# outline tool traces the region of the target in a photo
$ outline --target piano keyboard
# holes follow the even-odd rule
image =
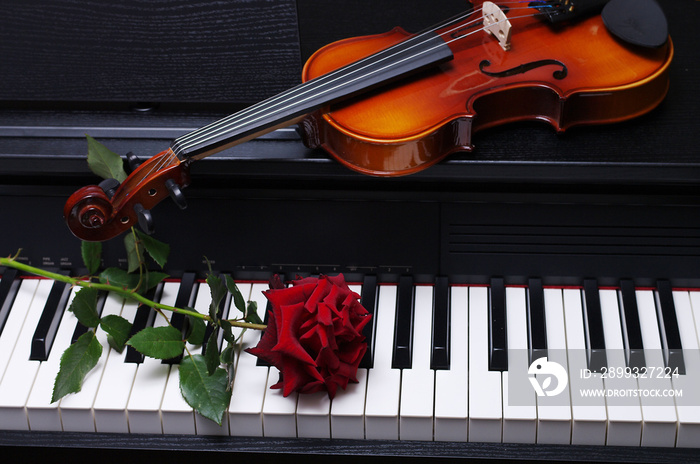
[[[613,288],[599,288],[595,281],[585,281],[581,287],[547,287],[534,278],[525,286],[507,286],[500,277],[483,286],[449,285],[444,277],[436,279],[434,285],[415,285],[410,277],[402,277],[398,283],[377,284],[372,276],[350,287],[363,296],[363,303],[374,315],[368,340],[370,347],[357,376],[359,381],[331,400],[324,394],[281,396],[281,391],[268,388],[278,380],[278,370],[263,365],[241,349],[257,344],[259,332],[245,331],[237,357],[232,399],[222,427],[195,414],[179,395],[178,365],[149,359],[134,363],[127,350],[118,354],[102,339],[105,348],[95,369],[88,375],[81,392],[50,404],[52,386],[63,350],[79,335],[80,326],[68,307],[75,292],[62,284],[35,278],[20,278],[8,269],[0,279],[0,430],[56,431],[322,438],[640,446],[661,447],[697,447],[700,440],[700,399],[692,397],[700,370],[700,291],[673,288],[661,280],[655,288],[637,288],[628,280]],[[683,390],[686,398],[634,398],[622,403],[603,397],[583,403],[575,393],[580,371],[603,369],[607,366],[663,366],[680,369],[683,374],[656,382],[647,378],[614,377],[593,379],[598,388],[627,391],[657,388]],[[560,364],[570,374],[565,391],[557,398],[537,395],[524,375],[533,360],[543,357]],[[165,304],[190,303],[200,312],[206,312],[210,301],[209,289],[190,277],[188,286],[172,280],[163,283],[156,297]],[[137,306],[108,294],[102,305],[102,314],[119,314],[134,321]],[[266,283],[238,283],[242,293],[264,309]],[[509,400],[514,384],[532,401],[515,405]],[[151,323],[158,325],[166,322],[158,317]],[[522,383],[511,381],[518,375]]]

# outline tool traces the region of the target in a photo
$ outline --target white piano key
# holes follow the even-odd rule
[[[296,392],[292,393],[287,397],[283,397],[283,389],[271,389],[270,387],[278,382],[279,378],[279,370],[274,367],[270,367],[266,388],[265,400],[263,406],[263,424],[264,436],[269,437],[297,437],[296,419],[295,415],[298,395]]]
[[[642,410],[644,423],[642,433],[642,446],[674,447],[676,440],[677,416],[673,397],[650,397],[643,394],[641,398]],[[654,293],[649,290],[637,290],[636,294],[640,316],[640,323],[645,357],[648,368],[663,369],[664,367],[656,309]],[[666,390],[672,388],[670,379],[659,378],[654,376],[639,377],[639,388],[643,391]]]
[[[3,378],[19,336],[28,314],[33,297],[40,281],[39,279],[22,279],[21,283],[17,291],[16,297],[2,333],[0,336],[0,383]],[[30,320],[29,325],[33,324]],[[38,319],[34,323],[38,323]]]
[[[89,432],[95,432],[95,425],[93,408],[95,399],[101,383],[103,373],[110,350],[106,333],[102,330],[96,330],[97,338],[103,348],[102,353],[96,365],[87,375],[79,392],[68,395],[61,400],[59,406],[64,431]],[[123,298],[109,293],[105,301],[101,316],[120,314],[123,306]]]
[[[74,287],[63,313],[53,345],[47,361],[41,363],[33,386],[27,402],[27,412],[30,430],[53,431],[62,431],[61,418],[59,412],[59,402],[51,402],[55,379],[60,367],[60,360],[63,353],[70,345],[72,336],[78,322],[74,314],[67,310],[71,303],[78,289]]]
[[[528,377],[528,370],[529,364],[528,351],[526,294],[524,288],[506,287],[506,311],[508,354],[508,371],[503,373],[503,443],[535,443],[537,431],[537,414],[536,395],[530,384]]]
[[[23,323],[0,385],[0,429],[11,430],[28,430],[29,426],[25,406],[41,362],[30,360],[31,339],[53,284],[51,280],[40,280],[32,297],[29,305],[25,306],[27,299],[23,298],[15,301],[11,312],[27,311],[27,315]],[[6,326],[4,332],[8,331]]]
[[[368,376],[365,416],[365,431],[367,439],[391,439],[395,440],[399,438],[398,428],[401,374],[399,369],[392,369],[392,354],[397,292],[397,287],[393,285],[380,285],[379,290],[379,297],[375,323],[376,327],[374,365]]]
[[[162,433],[162,420],[160,409],[167,381],[169,377],[170,365],[163,363],[157,359],[146,357],[143,362],[138,366],[127,408],[131,433]],[[166,282],[163,287],[163,291],[160,303],[168,305],[174,305],[177,296],[178,286],[177,282]],[[167,321],[158,313],[154,322],[154,327],[167,326]]]
[[[697,387],[700,383],[700,351],[689,291],[674,291],[673,295],[684,358],[685,368],[685,374],[670,379],[674,389],[683,394],[675,398],[679,424],[677,434],[676,447],[697,447],[700,442],[700,393]]]
[[[197,414],[191,406],[185,401],[180,390],[179,375],[179,364],[173,364],[170,370],[160,409],[164,434],[178,434],[193,435],[199,433],[197,424],[201,424],[203,434],[228,435],[228,418],[225,412],[220,426],[212,421],[200,416],[198,422],[196,418]],[[211,300],[211,293],[206,285],[195,284],[196,288],[196,294],[194,302],[195,309],[200,313],[207,314]],[[184,356],[188,356],[188,352],[193,355],[201,354],[201,346],[194,346],[188,343]],[[248,296],[249,290],[249,285],[237,285],[244,296]],[[236,328],[233,333],[235,337],[240,330]]]
[[[584,379],[581,374],[587,367],[585,339],[583,321],[581,291],[576,289],[564,289],[562,295],[564,306],[564,318],[565,322],[569,381],[570,385],[572,415],[573,419],[571,440],[572,444],[605,445],[607,424],[607,415],[604,397],[584,398],[580,392],[582,388],[604,389],[603,381],[599,374],[593,374],[590,379]]]
[[[331,412],[332,401],[329,397],[327,392],[323,391],[312,394],[302,394],[298,396],[296,415],[297,427],[297,434],[299,438],[331,438]],[[336,393],[341,396],[345,393],[340,390]]]
[[[229,421],[229,411],[225,411],[221,425],[202,416],[196,412],[194,413],[196,433],[199,435],[219,435],[226,436],[230,434]],[[211,291],[206,283],[200,283],[198,289],[194,305],[194,307],[200,314],[208,314],[211,301]],[[250,284],[236,284],[244,297],[248,300],[250,291]],[[236,365],[237,360],[234,360],[234,368]],[[201,353],[201,346],[198,351]],[[240,329],[236,329],[237,334]],[[255,333],[256,331],[249,331]]]
[[[634,396],[608,396],[606,401],[608,420],[608,429],[606,441],[607,446],[639,446],[641,442],[642,429],[643,425],[641,405],[639,398]],[[608,366],[625,366],[625,359],[618,296],[616,290],[600,289],[601,310]],[[603,381],[604,388],[608,391],[636,391],[639,387],[637,380],[633,377],[617,376],[607,376]]]
[[[127,406],[138,364],[125,362],[127,350],[126,347],[121,353],[110,349],[103,374],[103,379],[98,390],[93,407],[96,431],[106,433],[129,433],[129,428],[127,410]],[[127,299],[122,308],[121,316],[130,322],[134,320],[138,307],[136,302]]]
[[[468,436],[468,392],[467,388],[468,382],[468,287],[452,287],[450,301],[450,370],[436,370],[435,403],[435,425],[434,440],[439,441],[466,441]]]
[[[468,388],[469,396],[468,402],[469,408],[469,442],[500,442],[502,438],[502,377],[500,372],[492,372],[488,370],[488,289],[484,287],[470,287],[469,292],[469,364],[470,368]]]
[[[267,390],[268,371],[271,370],[266,366],[257,366],[257,357],[243,351],[247,348],[256,346],[261,336],[260,331],[246,331],[243,335],[234,380],[231,401],[228,413],[230,432],[232,436],[263,436],[263,405]],[[257,302],[259,316],[263,319],[267,301],[262,292],[269,287],[264,284],[252,284],[250,300]]]
[[[192,435],[196,434],[194,411],[192,407],[188,405],[182,396],[179,386],[179,365],[175,364],[171,366],[163,397],[160,410],[162,420],[163,434],[177,434]]]
[[[571,440],[571,420],[572,420],[569,385],[568,381],[563,393],[552,396],[538,396],[538,443],[555,444],[569,444]],[[568,372],[568,365],[566,354],[565,325],[563,315],[563,301],[561,291],[557,290],[545,289],[544,294],[545,312],[547,335],[548,361],[558,363]]]
[[[357,376],[358,383],[350,383],[345,391],[339,391],[336,395],[332,402],[330,414],[331,434],[331,438],[360,439],[364,439],[364,412],[368,373],[368,369],[358,369]],[[353,285],[349,285],[350,289],[356,293],[361,294],[361,286]]]
[[[433,422],[434,372],[430,367],[433,300],[433,287],[421,286],[415,286],[412,360],[411,369],[403,369],[402,374],[400,405],[400,423],[399,428],[401,440],[416,440],[431,441],[433,437]]]
[[[344,392],[339,392],[333,400],[331,407],[331,438],[340,439],[361,439],[365,438],[364,427],[364,402],[366,394],[368,373],[369,369],[358,369],[357,376],[358,383],[349,384],[347,388]]]
[[[296,409],[297,432],[299,438],[331,438],[330,418],[331,400],[326,391],[322,391],[311,394],[302,394],[298,395],[297,410]],[[338,392],[342,395],[342,391]]]

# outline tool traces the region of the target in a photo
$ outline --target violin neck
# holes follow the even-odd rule
[[[181,161],[189,159],[200,159],[237,144],[299,121],[312,112],[324,106],[361,93],[452,58],[452,52],[446,42],[432,31],[413,36],[389,48],[295,87],[213,123],[177,138],[171,144],[171,148]]]

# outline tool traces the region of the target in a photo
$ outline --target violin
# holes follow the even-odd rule
[[[559,133],[577,125],[612,123],[634,118],[653,110],[664,98],[669,88],[668,69],[674,52],[663,13],[654,0],[566,0],[512,1],[475,1],[467,12],[420,33],[410,34],[399,28],[383,34],[342,40],[323,47],[310,57],[302,70],[302,83],[280,94],[175,139],[168,149],[141,163],[121,184],[113,180],[79,189],[65,202],[64,217],[73,234],[84,241],[100,241],[113,238],[138,223],[149,234],[154,227],[150,210],[169,195],[182,209],[187,205],[182,190],[190,184],[189,167],[195,161],[283,126],[298,124],[305,145],[322,149],[351,170],[374,176],[398,176],[416,173],[459,151],[472,151],[471,135],[488,127],[531,119],[547,122]]]

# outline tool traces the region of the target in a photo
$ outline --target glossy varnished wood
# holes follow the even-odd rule
[[[363,173],[375,175],[396,175],[411,174],[433,164],[456,150],[470,150],[472,132],[520,120],[543,120],[561,132],[572,126],[616,122],[640,116],[654,108],[662,101],[668,90],[668,67],[674,54],[671,42],[658,49],[644,49],[622,43],[609,34],[599,15],[564,25],[552,26],[536,17],[520,17],[535,10],[511,10],[513,34],[511,51],[504,51],[495,39],[478,29],[478,13],[440,31],[454,52],[454,59],[440,67],[352,101],[334,105],[306,120],[307,141],[312,145],[323,147],[344,164]],[[340,41],[323,48],[309,59],[304,69],[303,80],[313,78],[405,39],[411,36],[400,28],[389,33]],[[541,60],[550,63],[521,72],[503,73]]]

